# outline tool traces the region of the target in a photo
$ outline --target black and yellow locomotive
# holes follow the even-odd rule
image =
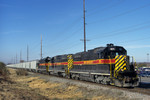
[[[49,73],[50,74],[58,75],[59,76],[66,77],[74,79],[90,81],[97,82],[95,83],[109,84],[121,87],[133,87],[138,85],[138,80],[137,73],[135,72],[133,63],[130,63],[129,58],[129,56],[127,56],[127,52],[123,47],[119,46],[115,46],[112,44],[107,44],[107,46],[105,47],[100,47],[90,50],[89,50],[86,52],[81,52],[74,54],[59,55],[51,58],[49,57],[42,59],[39,62],[39,66],[38,71],[44,71]]]

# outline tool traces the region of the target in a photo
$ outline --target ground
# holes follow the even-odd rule
[[[87,99],[88,100],[120,100],[120,99],[124,100],[128,100],[129,98],[122,93],[124,92],[113,92],[108,89],[90,89],[86,87],[79,86],[74,84],[66,83],[58,81],[52,81],[46,80],[37,76],[31,75],[24,76],[16,75],[16,70],[12,69],[9,69],[10,73],[10,79],[8,80],[3,80],[1,77],[0,82],[0,99],[3,100],[56,100],[60,99],[83,100]],[[139,99],[137,100],[141,100],[143,99]],[[51,78],[50,75],[49,77]]]

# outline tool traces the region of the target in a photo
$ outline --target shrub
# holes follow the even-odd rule
[[[4,78],[4,79],[8,79],[9,78],[9,74],[10,74],[7,68],[6,69],[6,65],[2,62],[0,62],[0,76]]]
[[[16,73],[17,75],[26,76],[28,75],[28,72],[24,69],[20,69],[16,70]]]

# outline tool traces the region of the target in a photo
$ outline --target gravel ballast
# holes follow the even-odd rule
[[[44,80],[56,83],[61,83],[69,85],[75,85],[79,87],[80,87],[80,90],[81,88],[83,92],[86,91],[86,95],[91,96],[89,95],[93,95],[98,96],[99,94],[102,95],[107,95],[108,97],[112,97],[112,99],[121,100],[119,99],[126,100],[150,100],[150,95],[142,94],[143,93],[132,92],[120,89],[110,87],[109,85],[107,88],[107,85],[101,85],[89,82],[75,80],[69,79],[48,75],[39,74],[35,73],[30,73],[31,76],[38,77],[42,79],[46,79]]]

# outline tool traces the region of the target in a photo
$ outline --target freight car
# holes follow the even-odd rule
[[[19,68],[28,70],[29,71],[37,72],[38,64],[39,61],[37,60],[34,61],[24,62],[16,64],[11,64],[7,65],[7,67],[12,68],[14,68],[19,69]]]
[[[127,52],[123,47],[119,46],[115,46],[112,44],[107,44],[107,46],[105,47],[100,47],[90,50],[89,50],[86,52],[81,52],[74,54],[59,55],[51,58],[49,57],[42,59],[39,62],[38,71],[44,71],[49,73],[50,74],[58,75],[59,76],[66,77],[74,79],[90,81],[98,83],[116,85],[114,86],[125,87],[131,87],[138,86],[138,77],[136,72],[135,72],[133,63],[130,63],[129,56],[127,56]]]

